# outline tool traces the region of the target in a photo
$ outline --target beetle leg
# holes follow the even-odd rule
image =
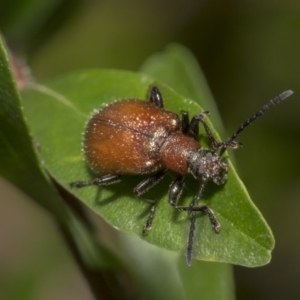
[[[193,243],[196,219],[196,214],[195,212],[199,211],[203,212],[209,217],[211,224],[213,230],[217,233],[219,232],[220,225],[215,216],[213,212],[207,205],[197,206],[198,203],[202,197],[207,181],[202,181],[198,192],[189,206],[182,206],[174,205],[174,207],[180,211],[188,211],[191,215],[191,220],[189,233],[187,249],[187,253],[186,257],[187,263],[190,267],[192,261],[192,257]],[[179,176],[175,181],[178,179],[179,181]]]
[[[194,206],[191,208],[192,207],[179,206],[175,207],[180,211],[189,211],[191,210],[193,212],[199,211],[204,212],[209,218],[211,223],[212,229],[216,232],[214,233],[219,233],[220,228],[220,224],[217,220],[214,214],[214,213],[208,206],[204,205],[202,206]]]
[[[196,213],[194,212],[200,211],[205,213],[209,217],[211,224],[213,230],[217,233],[219,232],[220,225],[217,220],[213,212],[209,207],[205,205],[201,206],[196,206],[202,196],[204,189],[206,185],[206,181],[202,182],[199,190],[196,196],[193,200],[189,206],[180,206],[176,204],[182,192],[186,175],[180,175],[171,183],[169,191],[169,202],[172,206],[180,211],[188,211],[191,215],[191,220],[189,234],[187,250],[187,264],[191,266],[192,256],[193,240],[195,228],[196,218]]]
[[[188,266],[191,266],[192,262],[192,254],[193,246],[194,234],[196,226],[195,227],[196,219],[196,215],[193,210],[193,212],[191,218],[190,228],[188,241],[187,252],[186,260]],[[212,211],[209,207],[205,206],[204,206],[193,207],[195,208],[199,208],[198,210],[205,212],[209,217],[212,224],[214,221],[214,225],[212,225],[215,232],[218,233],[219,231],[220,224],[216,221],[215,217]]]
[[[164,108],[163,98],[162,97],[159,90],[156,86],[154,86],[150,88],[149,99],[150,103],[152,103],[157,106],[161,108]]]
[[[212,229],[213,229],[215,233],[219,233],[220,225],[220,224],[217,220],[213,212],[208,206],[204,205],[202,206],[176,206],[176,208],[180,211],[191,211],[191,220],[189,234],[186,260],[188,265],[191,266],[192,259],[193,241],[195,228],[196,218],[196,211],[200,211],[205,213],[209,218],[211,223]]]
[[[189,127],[188,131],[191,136],[195,136],[193,137],[196,138],[198,137],[199,127],[199,123],[203,124],[205,131],[208,137],[213,148],[217,143],[212,134],[208,126],[204,120],[205,116],[209,114],[209,112],[208,111],[204,111],[193,117],[189,125]]]
[[[141,196],[146,192],[157,184],[158,184],[161,179],[163,178],[167,171],[167,169],[164,169],[155,174],[139,183],[134,189],[134,193],[137,197],[146,202],[152,205],[151,206],[151,207],[149,215],[147,220],[143,228],[143,235],[147,234],[147,232],[151,230],[152,224],[154,217],[157,201],[143,197]]]
[[[220,225],[215,216],[213,212],[209,207],[205,205],[201,205],[199,206],[197,205],[200,200],[202,197],[204,189],[207,183],[207,181],[203,181],[196,196],[195,196],[193,200],[189,206],[176,206],[174,207],[180,211],[187,211],[190,213],[198,211],[204,212],[209,218],[211,223],[212,228],[217,234],[219,231]]]
[[[79,188],[87,186],[92,185],[102,186],[109,185],[117,183],[121,181],[121,177],[120,175],[116,175],[108,174],[110,175],[106,175],[99,177],[93,179],[88,181],[79,181],[71,183],[70,184],[71,187],[74,187]]]
[[[200,122],[203,126],[205,130],[207,136],[210,142],[211,146],[214,150],[221,149],[220,156],[223,154],[227,147],[231,147],[231,148],[235,149],[243,145],[232,138],[227,141],[217,142],[215,138],[213,136],[208,126],[204,120],[205,115],[206,115],[210,112],[205,111],[193,117],[189,126],[189,132],[193,132],[193,131],[198,129],[198,125]]]
[[[178,200],[181,195],[183,188],[186,176],[187,175],[179,175],[171,184],[169,190],[169,204],[174,207],[177,208],[176,204]]]
[[[187,111],[181,111],[181,132],[186,135],[188,134],[189,128],[189,115]]]

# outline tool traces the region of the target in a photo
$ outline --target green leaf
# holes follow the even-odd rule
[[[0,43],[0,174],[5,178],[13,183],[32,197],[40,202],[40,204],[46,207],[63,220],[66,216],[64,210],[60,209],[59,199],[55,199],[51,201],[52,197],[57,195],[53,188],[40,167],[30,135],[25,121],[20,103],[20,97],[11,73],[8,58],[2,43]]]
[[[36,151],[27,127],[20,102],[20,97],[10,70],[8,58],[3,45],[0,39],[0,175],[7,179],[35,200],[54,215],[59,221],[61,225],[65,226],[76,244],[86,264],[95,267],[100,267],[115,266],[119,261],[101,241],[82,224],[72,210],[66,206],[54,187],[48,175],[41,166],[37,156]]]
[[[70,189],[70,182],[90,179],[94,177],[84,161],[81,151],[81,135],[91,112],[95,109],[119,99],[130,98],[139,98],[144,99],[150,84],[155,84],[160,88],[167,109],[178,113],[182,110],[186,110],[192,115],[203,110],[200,106],[191,100],[177,94],[173,90],[145,75],[127,72],[107,70],[89,70],[79,72],[62,77],[49,83],[45,86],[33,85],[24,93],[24,100],[25,111],[34,137],[41,145],[40,155],[49,173],[63,186],[79,198],[114,227],[128,233],[141,236],[142,228],[146,220],[149,209],[149,204],[137,199],[133,195],[132,188],[142,180],[141,176],[126,177],[120,184],[101,188],[93,187],[88,187],[80,189]],[[247,192],[231,164],[227,182],[221,189],[210,183],[204,196],[204,200],[208,202],[222,226],[220,234],[216,234],[212,231],[208,218],[200,215],[197,220],[196,233],[194,247],[194,258],[210,261],[228,262],[252,267],[266,264],[270,259],[270,255],[274,242],[272,234],[261,215],[252,203]],[[144,240],[163,248],[179,252],[184,251],[188,235],[189,221],[186,213],[177,212],[170,207],[167,200],[167,189],[174,175],[170,175],[163,180],[154,191],[149,191],[149,198],[161,199],[158,204],[152,232]],[[191,177],[184,190],[182,202],[188,204],[200,184]],[[216,132],[212,129],[213,134],[217,136]]]

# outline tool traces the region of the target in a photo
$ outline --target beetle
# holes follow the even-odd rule
[[[123,175],[144,174],[150,174],[150,176],[139,183],[133,191],[137,197],[149,203],[151,206],[148,218],[143,228],[144,235],[151,229],[156,207],[157,201],[142,197],[146,192],[153,187],[165,176],[168,171],[172,171],[178,174],[169,187],[168,200],[171,206],[180,211],[187,211],[190,216],[190,226],[187,247],[186,261],[190,267],[192,260],[193,241],[197,212],[203,212],[208,216],[213,230],[218,234],[220,226],[212,210],[206,205],[198,205],[208,181],[212,181],[218,185],[222,185],[226,182],[228,170],[228,163],[221,158],[228,147],[236,149],[243,145],[236,140],[237,136],[250,124],[269,109],[294,93],[289,90],[284,92],[270,101],[242,124],[227,140],[219,142],[214,138],[205,120],[208,112],[202,112],[194,116],[190,122],[188,112],[181,111],[181,120],[176,113],[164,109],[163,99],[158,88],[154,86],[150,88],[149,101],[137,99],[127,99],[114,102],[96,111],[87,123],[83,136],[83,149],[86,160],[93,172],[100,176],[88,181],[77,181],[70,185],[79,188],[91,185],[104,186],[120,182]],[[189,206],[178,205],[178,200],[182,192],[185,180],[189,173],[200,182],[199,189]],[[199,134],[199,123],[203,126],[212,149],[205,149],[197,141]]]

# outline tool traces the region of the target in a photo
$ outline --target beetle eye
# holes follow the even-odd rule
[[[206,158],[209,160],[211,160],[213,156],[214,155],[210,152],[207,152],[206,154]]]
[[[203,167],[200,167],[198,170],[199,175],[201,175],[205,173],[206,171],[207,170]]]

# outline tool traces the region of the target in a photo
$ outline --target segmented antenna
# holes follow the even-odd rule
[[[220,155],[222,155],[226,149],[228,147],[233,145],[236,138],[243,130],[260,116],[264,114],[269,109],[282,101],[293,94],[293,91],[289,90],[284,92],[277,96],[262,107],[262,108],[249,118],[241,125],[239,127],[232,135],[230,138],[223,142],[221,148]]]
[[[196,215],[195,210],[196,212],[199,207],[201,210],[201,206],[194,206],[197,205],[199,201],[202,197],[205,186],[206,188],[207,181],[203,181],[200,186],[199,190],[188,209],[189,212],[192,213],[190,226],[188,242],[187,251],[186,261],[188,266],[191,266],[192,262],[192,261],[193,241],[195,228],[196,219]]]
[[[196,219],[196,215],[197,214],[193,213],[191,219],[189,235],[188,242],[187,250],[186,261],[188,266],[191,266],[192,264],[192,260],[193,242],[195,227]]]

